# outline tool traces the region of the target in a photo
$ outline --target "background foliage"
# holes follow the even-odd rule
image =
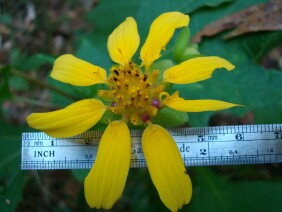
[[[51,79],[49,75],[54,59],[63,53],[72,53],[81,58],[108,69],[112,64],[107,52],[106,45],[108,34],[128,16],[133,16],[137,22],[142,44],[146,37],[151,22],[161,13],[176,10],[190,15],[190,30],[191,38],[209,24],[226,16],[266,1],[262,0],[177,0],[141,0],[117,1],[113,0],[87,1],[30,1],[26,0],[14,1],[0,0],[0,101],[1,105],[0,116],[0,211],[28,211],[32,210],[43,211],[47,210],[62,211],[90,211],[84,200],[82,181],[88,170],[62,171],[20,171],[21,132],[33,131],[25,125],[25,116],[36,111],[50,111],[66,105],[81,97],[92,97],[96,95],[98,86],[82,89],[66,85]],[[216,55],[227,59],[237,66],[233,72],[216,71],[213,77],[206,81],[185,86],[176,86],[171,89],[180,90],[182,96],[191,99],[209,98],[244,104],[245,108],[234,108],[218,113],[205,113],[189,114],[189,126],[198,126],[261,123],[281,123],[282,119],[282,64],[281,31],[260,31],[246,34],[229,39],[224,39],[230,30],[223,30],[214,36],[203,38],[198,45],[200,53],[204,55]],[[230,167],[192,167],[188,169],[193,183],[194,191],[192,202],[180,211],[282,211],[281,199],[282,187],[281,164],[268,164],[261,166],[250,166],[246,165]],[[165,211],[146,169],[131,169],[124,194],[112,211]],[[174,48],[179,31],[177,31],[159,63],[176,63],[172,58]],[[281,1],[273,1],[278,6],[281,10]],[[134,58],[138,62],[138,54]]]

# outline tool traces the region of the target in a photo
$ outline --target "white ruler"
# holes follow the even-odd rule
[[[282,124],[267,124],[263,125],[250,125],[228,126],[190,128],[182,128],[168,129],[176,142],[183,159],[185,166],[200,166],[223,165],[251,164],[277,163],[282,162]],[[21,168],[24,170],[50,169],[87,169],[91,168],[95,159],[99,141],[103,132],[97,131],[89,131],[82,134],[69,138],[58,139],[47,136],[45,133],[37,132],[27,132],[22,134],[22,149]],[[146,167],[146,163],[142,152],[141,143],[142,130],[131,130],[132,143],[131,156],[131,168]]]

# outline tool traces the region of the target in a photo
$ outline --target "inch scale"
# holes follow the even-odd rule
[[[206,127],[192,128],[179,128],[169,129],[170,134],[172,135],[178,147],[186,167],[187,166],[200,166],[223,165],[251,164],[277,163],[282,162],[282,124],[267,124],[263,125],[251,125],[229,126]],[[50,137],[44,133],[40,132],[27,132],[22,134],[22,150],[21,167],[23,170],[54,169],[91,169],[96,156],[99,141],[103,132],[99,131],[89,131],[70,138],[59,139]],[[132,130],[131,133],[132,146],[131,151],[131,167],[134,168],[146,167],[146,163],[142,151],[141,144],[142,130]]]

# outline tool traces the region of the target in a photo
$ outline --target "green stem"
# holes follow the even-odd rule
[[[57,88],[42,81],[40,81],[35,78],[34,78],[22,73],[19,71],[13,69],[11,72],[14,76],[17,76],[22,78],[41,87],[47,88],[47,89],[55,92],[62,96],[63,96],[74,101],[76,101],[79,99],[65,92],[60,90]]]
[[[39,101],[32,99],[24,97],[17,96],[16,94],[14,95],[12,100],[16,102],[24,102],[30,105],[38,106],[48,108],[53,110],[61,108],[59,106],[48,103],[43,103],[40,101]]]

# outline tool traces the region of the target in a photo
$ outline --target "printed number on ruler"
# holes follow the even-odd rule
[[[190,128],[182,128],[168,129],[175,140],[180,152],[186,166],[199,166],[222,165],[271,163],[282,162],[282,124],[270,124],[266,125],[253,125],[231,126],[212,127]],[[57,139],[50,137],[43,133],[22,133],[22,158],[21,165],[22,169],[82,169],[91,168],[96,156],[99,141],[103,132],[95,131],[89,131],[71,138]],[[131,154],[131,167],[147,167],[145,162],[141,146],[141,141],[142,131],[138,130],[131,130],[132,145]]]

